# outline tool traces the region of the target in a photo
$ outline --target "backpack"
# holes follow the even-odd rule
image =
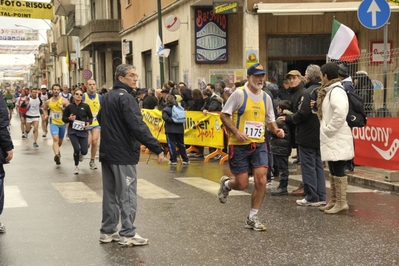
[[[176,123],[185,123],[186,121],[186,114],[183,108],[179,105],[173,105],[172,110],[172,118],[175,124]]]
[[[348,125],[350,128],[359,127],[363,127],[367,124],[367,119],[366,115],[364,111],[364,103],[360,96],[353,92],[350,92],[346,91],[346,92],[348,99],[349,107],[347,116],[346,120]],[[330,94],[330,100],[331,98],[331,92]]]

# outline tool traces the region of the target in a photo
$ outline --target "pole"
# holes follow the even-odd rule
[[[162,11],[161,0],[157,0],[157,5],[158,11],[157,9],[158,15],[158,32],[162,43],[163,43],[162,36]],[[165,79],[164,78],[164,66],[163,57],[159,57],[160,70],[160,74],[161,88],[163,84]]]
[[[386,116],[387,112],[386,102],[387,94],[387,74],[388,54],[387,45],[388,47],[388,24],[390,23],[386,23],[384,27],[384,54],[383,73],[383,79],[384,87],[383,96],[383,100],[384,116]]]
[[[67,74],[68,79],[67,84],[68,82],[67,86],[70,87],[70,56],[71,56],[69,52],[69,42],[67,30],[68,19],[66,11],[63,5],[60,1],[61,0],[57,0],[63,10],[65,19],[65,26],[66,44],[66,54],[68,54],[69,60],[69,62],[67,62],[67,70],[68,76]]]

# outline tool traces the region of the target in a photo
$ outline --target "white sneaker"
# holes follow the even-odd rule
[[[304,206],[319,207],[321,206],[322,202],[308,202],[305,198],[301,200],[296,200],[296,203],[300,206]]]
[[[118,243],[119,244],[125,246],[138,246],[147,245],[148,243],[148,239],[142,238],[137,232],[134,237],[121,237]]]
[[[73,173],[76,175],[80,174],[79,173],[79,168],[76,166]]]
[[[116,232],[112,234],[101,234],[100,237],[99,241],[102,243],[109,243],[114,241],[116,242],[120,241],[121,238],[118,232]]]

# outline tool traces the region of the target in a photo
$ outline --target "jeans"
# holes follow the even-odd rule
[[[184,143],[184,136],[183,134],[175,133],[168,133],[166,134],[170,157],[170,161],[172,162],[176,162],[177,160],[177,155],[176,146],[179,150],[179,152],[184,162],[188,162],[188,159],[185,146]]]
[[[301,159],[301,167],[303,184],[306,195],[305,199],[309,202],[317,202],[326,200],[326,193],[325,176],[324,169],[319,148],[314,148],[299,146],[299,155]]]

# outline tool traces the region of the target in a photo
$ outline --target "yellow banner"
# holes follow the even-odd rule
[[[0,16],[24,18],[46,19],[53,20],[53,3],[37,2],[16,1],[0,0]]]
[[[186,111],[186,122],[184,125],[185,130],[184,133],[184,141],[186,145],[192,145],[217,148],[224,148],[223,141],[224,132],[221,126],[222,124],[219,114],[215,114],[209,113],[205,115],[201,112],[195,111]],[[162,111],[156,110],[142,109],[143,120],[147,125],[155,138],[162,143],[166,143],[166,139],[164,127],[164,122],[162,118]]]

